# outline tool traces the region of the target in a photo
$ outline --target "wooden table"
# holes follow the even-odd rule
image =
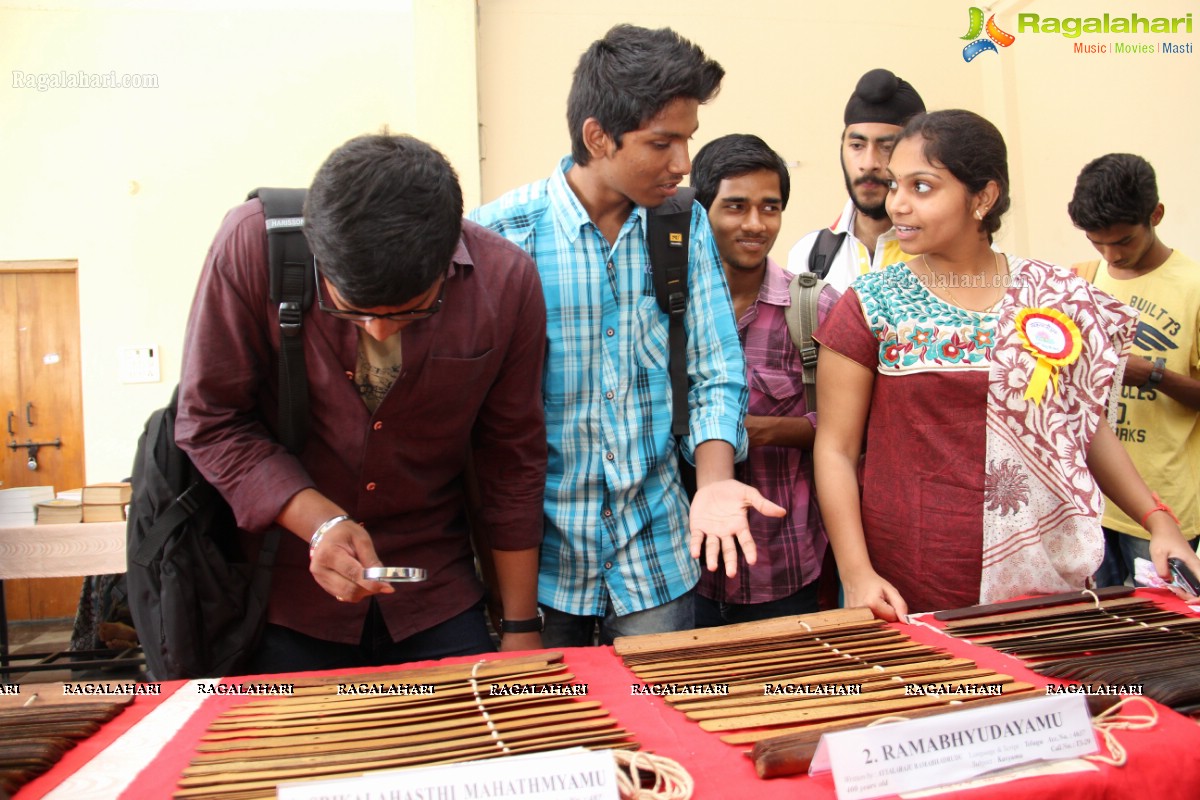
[[[126,539],[126,521],[111,522],[0,527],[0,665],[8,666],[8,624],[3,591],[3,580],[10,579],[69,577],[124,573],[126,569],[125,545]]]
[[[126,522],[121,521],[70,524],[40,525],[0,528],[0,580],[26,578],[71,577],[88,575],[124,573],[126,569],[125,547],[126,535]]]

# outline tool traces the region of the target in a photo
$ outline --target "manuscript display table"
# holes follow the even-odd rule
[[[174,682],[162,685],[162,696],[138,696],[125,712],[67,755],[54,769],[21,789],[13,800],[115,798],[134,800],[170,797],[177,779],[210,721],[222,710],[245,700],[234,696],[200,696],[192,684]],[[679,761],[695,780],[697,800],[811,798],[836,798],[830,774],[759,780],[742,747],[728,746],[673,709],[661,697],[631,693],[631,684],[640,683],[608,647],[564,649],[565,660],[577,683],[588,683],[587,699],[598,701],[649,751]],[[1192,720],[1157,704],[1159,724],[1151,731],[1121,731],[1116,735],[1128,754],[1128,762],[1121,768],[1100,764],[1085,772],[1041,776],[949,793],[954,798],[1055,798],[1059,800],[1137,797],[1190,800],[1200,796],[1200,727]],[[1008,656],[949,637],[921,624],[897,626],[913,639],[976,661],[979,665],[1040,686],[1048,682]],[[1161,592],[1145,593],[1177,612],[1186,607]],[[364,679],[375,670],[350,670],[328,674]],[[468,663],[477,658],[457,658],[449,661]],[[286,674],[269,679],[287,683]]]

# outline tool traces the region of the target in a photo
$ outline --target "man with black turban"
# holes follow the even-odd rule
[[[860,78],[845,108],[843,133],[841,139],[841,163],[849,199],[840,215],[829,228],[811,232],[794,245],[788,255],[788,269],[793,273],[815,271],[840,291],[845,291],[857,276],[908,258],[901,251],[885,208],[887,185],[884,173],[897,135],[910,117],[925,110],[923,101],[913,86],[886,69],[873,69]]]

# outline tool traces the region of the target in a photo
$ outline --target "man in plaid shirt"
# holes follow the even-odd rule
[[[828,543],[813,490],[812,447],[817,419],[805,392],[802,358],[792,340],[785,315],[791,304],[789,285],[792,277],[768,256],[777,237],[790,192],[790,178],[785,161],[759,137],[735,133],[710,142],[696,154],[691,179],[699,203],[706,208],[724,270],[747,363],[750,411],[745,420],[750,446],[747,460],[738,465],[738,477],[787,509],[786,517],[753,516],[749,522],[759,555],[755,564],[739,563],[736,576],[730,577],[719,571],[703,574],[697,591],[697,625],[708,626],[818,611],[818,580]],[[830,310],[841,293],[826,284],[818,298],[818,322]]]
[[[591,645],[597,620],[605,644],[617,636],[693,628],[693,589],[699,578],[701,557],[708,569],[736,574],[738,547],[751,565],[756,547],[747,524],[747,508],[779,516],[785,511],[733,478],[734,460],[745,455],[746,372],[719,260],[706,216],[695,206],[690,237],[688,299],[686,314],[689,424],[682,451],[696,463],[698,491],[690,506],[682,486],[671,422],[667,316],[657,306],[646,241],[646,210],[667,201],[690,170],[688,142],[698,127],[698,107],[715,95],[725,71],[697,47],[670,30],[619,25],[585,51],[576,70],[567,106],[572,150],[547,179],[519,188],[472,213],[471,218],[527,249],[537,264],[548,306],[548,343],[543,385],[549,449],[544,535],[539,572],[539,600],[545,613],[544,647]]]

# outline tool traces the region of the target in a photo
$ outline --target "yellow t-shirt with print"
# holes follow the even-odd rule
[[[1147,485],[1177,513],[1184,536],[1190,539],[1200,535],[1200,414],[1157,389],[1143,390],[1135,386],[1122,386],[1115,431]],[[1200,265],[1175,250],[1159,268],[1131,280],[1112,279],[1105,263],[1101,262],[1094,281],[1097,287],[1135,308],[1140,316],[1129,358],[1165,358],[1165,368],[1200,380]],[[1148,532],[1111,502],[1106,503],[1103,526],[1141,538],[1149,538]]]

